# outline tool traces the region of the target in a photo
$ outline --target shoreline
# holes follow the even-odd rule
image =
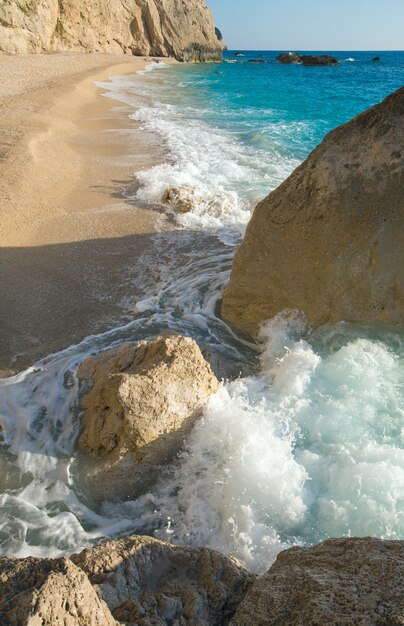
[[[105,330],[128,317],[128,308],[122,303],[128,295],[128,284],[133,267],[142,255],[152,244],[157,219],[163,223],[168,220],[160,212],[135,205],[123,197],[123,192],[132,186],[134,172],[165,160],[157,139],[136,131],[138,123],[128,118],[132,108],[111,98],[101,97],[105,90],[95,82],[107,82],[110,76],[136,73],[146,67],[151,58],[101,54],[62,53],[49,55],[0,56],[0,65],[6,78],[0,90],[0,133],[3,147],[0,162],[0,230],[2,295],[0,309],[0,376],[7,376],[22,370],[39,359],[79,341],[88,335]],[[130,285],[130,297],[137,298]]]

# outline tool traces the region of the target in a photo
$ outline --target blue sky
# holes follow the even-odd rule
[[[207,4],[213,11],[216,25],[221,29],[230,49],[315,50],[404,50],[404,0],[275,0],[207,0]]]

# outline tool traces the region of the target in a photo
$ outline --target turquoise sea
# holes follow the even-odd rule
[[[342,323],[310,331],[299,312],[287,322],[281,313],[263,326],[259,345],[251,345],[235,335],[219,317],[220,296],[228,280],[232,258],[257,201],[282,182],[330,130],[377,102],[404,84],[404,52],[337,52],[338,67],[309,67],[277,64],[274,51],[241,52],[241,57],[228,50],[221,65],[171,65],[155,62],[137,76],[115,77],[103,86],[109,97],[128,104],[144,138],[153,135],[164,148],[164,162],[137,173],[127,196],[163,211],[160,200],[167,189],[181,186],[193,208],[188,214],[172,214],[178,230],[156,235],[157,254],[146,254],[137,270],[144,279],[144,297],[138,302],[132,322],[50,356],[16,377],[0,381],[1,471],[0,545],[3,554],[61,554],[105,538],[136,531],[182,544],[207,545],[232,554],[253,570],[263,571],[282,548],[297,544],[310,544],[332,536],[367,535],[404,539],[404,329]],[[154,335],[164,329],[193,336],[224,380],[185,443],[183,452],[161,475],[153,490],[134,501],[94,503],[82,487],[73,444],[80,428],[76,369],[81,360],[93,352]]]

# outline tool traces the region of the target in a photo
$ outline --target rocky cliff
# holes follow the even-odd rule
[[[254,335],[263,321],[286,309],[302,310],[314,325],[338,321],[396,323],[402,322],[404,311],[404,236],[402,228],[404,214],[404,87],[382,102],[331,132],[300,167],[281,185],[261,202],[255,209],[244,239],[235,257],[229,286],[224,293],[222,315],[233,326],[246,334]]]
[[[137,55],[171,56],[183,61],[219,61],[225,44],[219,31],[215,29],[211,12],[202,0],[95,0],[85,3],[74,0],[3,0],[0,4],[0,51],[8,53],[31,53],[67,50],[95,52],[130,53]]]

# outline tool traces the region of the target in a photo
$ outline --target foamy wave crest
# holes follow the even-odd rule
[[[184,110],[174,105],[157,105],[150,107],[143,107],[133,114],[133,118],[142,122],[142,127],[148,131],[156,133],[163,138],[168,158],[167,162],[139,173],[137,179],[140,185],[137,198],[145,202],[159,202],[163,194],[170,188],[186,187],[192,189],[194,203],[191,211],[177,218],[179,223],[190,229],[207,228],[217,229],[231,227],[242,233],[249,220],[251,210],[259,199],[271,188],[280,183],[293,167],[290,159],[284,159],[276,152],[261,151],[243,144],[225,130],[214,128],[194,116],[191,109]]]

